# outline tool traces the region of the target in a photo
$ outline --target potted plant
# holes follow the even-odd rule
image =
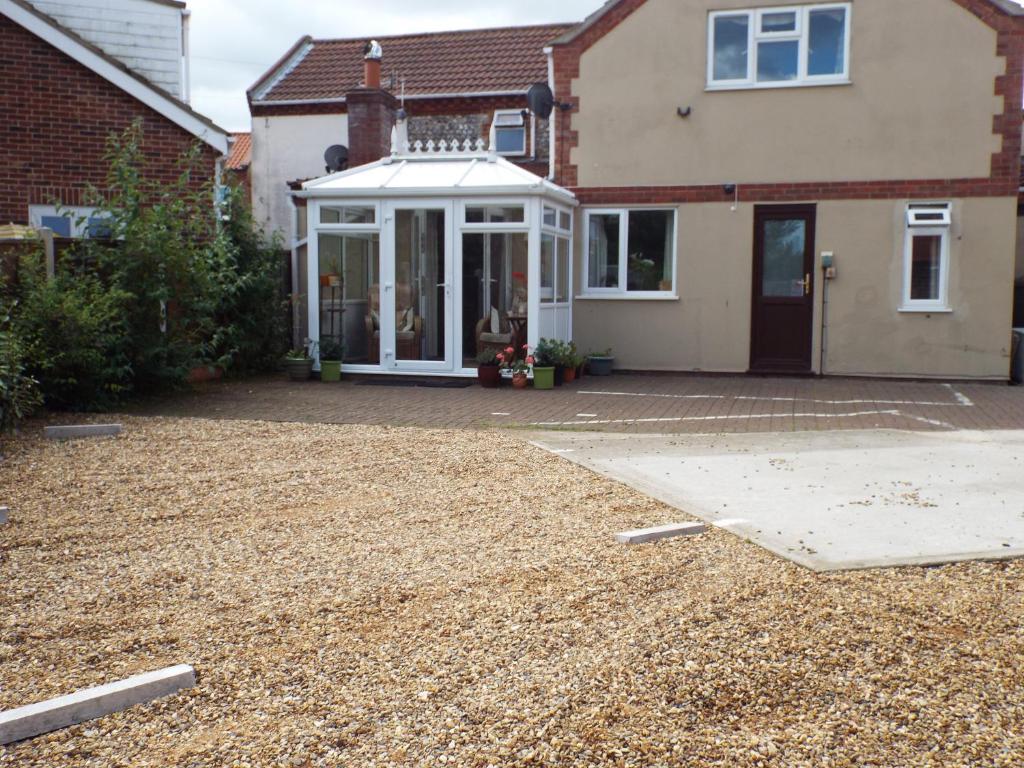
[[[534,364],[535,358],[528,354],[528,348],[525,344],[522,348],[522,356],[516,353],[515,348],[510,346],[496,356],[502,371],[510,370],[513,386],[517,389],[525,389],[528,385],[528,376],[530,367]]]
[[[341,369],[344,352],[344,346],[341,338],[327,337],[320,344],[321,381],[328,382],[338,382],[341,378]]]
[[[541,339],[534,351],[533,360],[534,389],[547,390],[553,389],[555,382],[555,369],[558,353],[558,342],[546,339]]]
[[[499,354],[492,349],[486,349],[478,355],[476,359],[478,366],[478,381],[482,387],[495,389],[500,387],[502,378],[501,373],[501,368],[499,360]]]
[[[588,365],[589,373],[594,376],[608,376],[612,374],[614,363],[614,358],[610,348],[600,353],[593,353],[588,356]]]
[[[564,383],[572,383],[577,377],[577,370],[581,367],[582,359],[579,354],[574,342],[569,342],[565,347],[563,359],[564,375],[563,373]]]
[[[311,374],[314,361],[308,353],[307,347],[290,350],[285,357],[285,367],[291,380],[294,381],[305,381],[309,379]]]

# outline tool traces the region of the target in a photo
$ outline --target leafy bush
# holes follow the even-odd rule
[[[28,372],[37,380],[46,403],[51,408],[79,410],[100,410],[118,405],[132,389],[132,370],[125,351],[129,344],[128,329],[124,319],[131,296],[115,286],[107,286],[95,275],[87,271],[73,269],[68,260],[62,260],[55,277],[48,281],[39,257],[28,256],[22,259],[20,271],[20,301],[14,323],[19,337],[23,340]]]
[[[9,314],[2,314],[0,318],[0,433],[6,432],[14,428],[19,421],[30,415],[42,403],[42,397],[38,389],[38,382],[26,373],[24,348],[20,339],[11,325]]]
[[[233,190],[219,210],[230,214],[222,219],[213,203],[214,189],[208,178],[210,169],[198,166],[202,155],[197,145],[181,158],[179,175],[172,184],[146,177],[141,122],[108,142],[108,173],[103,191],[91,190],[85,203],[95,208],[90,220],[102,219],[102,237],[80,240],[59,264],[55,278],[46,280],[39,257],[23,260],[17,290],[21,300],[14,323],[25,342],[28,369],[38,380],[49,407],[97,411],[117,406],[129,394],[161,391],[181,385],[193,367],[215,365],[232,372],[247,373],[276,366],[286,343],[285,303],[279,244],[258,234],[240,190]]]

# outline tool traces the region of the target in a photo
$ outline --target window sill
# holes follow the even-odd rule
[[[575,297],[575,301],[679,301],[679,296],[674,294],[648,293],[638,293],[634,294],[582,294]]]
[[[955,311],[949,307],[932,307],[928,308],[920,307],[900,307],[897,311],[901,314],[951,314]]]
[[[724,84],[720,85],[707,84],[704,92],[731,91],[772,90],[790,88],[810,88],[844,86],[852,85],[852,81],[848,78],[816,82],[800,81],[785,81],[765,83]]]

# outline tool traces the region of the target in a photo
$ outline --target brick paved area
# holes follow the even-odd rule
[[[293,384],[281,376],[207,385],[193,393],[139,405],[135,412],[164,415],[297,422],[379,424],[461,428],[524,427],[652,433],[733,433],[882,428],[914,430],[988,429],[1024,429],[1024,388],[1002,385],[864,380],[646,375],[617,375],[605,378],[590,377],[552,391],[485,390],[475,385],[465,389],[375,386],[351,380],[331,384],[314,381]]]

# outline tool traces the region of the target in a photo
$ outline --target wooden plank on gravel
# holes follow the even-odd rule
[[[652,528],[631,530],[616,534],[616,541],[623,544],[643,544],[676,537],[697,535],[703,533],[707,530],[707,526],[701,523],[687,523],[683,524],[673,524]]]
[[[44,428],[44,438],[52,440],[65,440],[94,437],[116,436],[122,432],[122,424],[95,424],[89,425],[48,426]]]
[[[157,671],[131,677],[121,681],[87,689],[68,695],[10,710],[0,712],[0,744],[8,744],[97,718],[192,687],[195,683],[195,673],[191,666],[183,664]]]

